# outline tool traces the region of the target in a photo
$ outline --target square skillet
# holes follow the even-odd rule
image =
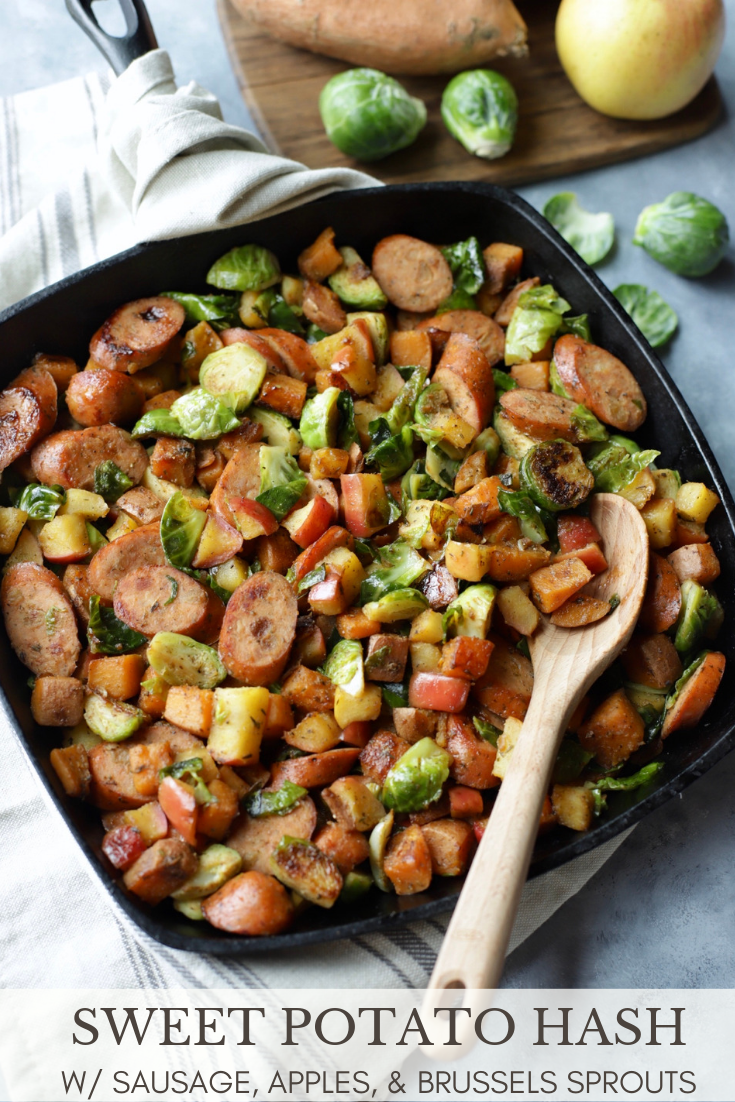
[[[735,664],[735,554],[735,504],[717,464],[693,416],[650,346],[602,282],[537,212],[513,192],[476,182],[393,186],[339,193],[283,214],[232,229],[137,246],[70,277],[15,306],[0,317],[0,345],[3,354],[0,386],[8,382],[40,351],[66,354],[85,364],[90,336],[118,304],[169,289],[205,292],[204,276],[212,262],[233,246],[253,241],[274,250],[285,271],[296,270],[296,256],[326,225],[334,226],[338,240],[351,244],[369,261],[373,245],[386,234],[404,233],[435,242],[449,242],[476,235],[483,244],[501,239],[524,247],[524,278],[533,275],[553,284],[572,305],[573,314],[589,313],[594,340],[627,363],[643,388],[650,412],[638,436],[643,446],[661,450],[661,465],[680,469],[687,480],[703,481],[714,488],[722,500],[708,527],[723,568],[718,590],[727,619],[718,645]],[[310,909],[301,917],[294,932],[271,938],[242,938],[186,920],[166,904],[153,909],[130,895],[114,880],[100,847],[103,834],[97,811],[66,796],[48,760],[55,733],[35,726],[30,710],[26,675],[2,631],[0,635],[0,703],[25,752],[60,813],[64,815],[87,860],[114,901],[147,935],[173,948],[237,956],[360,935],[451,910],[463,882],[439,879],[426,893],[403,898],[372,890],[358,908]],[[675,795],[717,762],[734,745],[735,699],[724,686],[698,728],[675,735],[664,746],[665,767],[649,785],[634,792],[611,794],[608,812],[584,835],[560,827],[538,840],[530,874],[534,876],[561,865],[617,835]]]

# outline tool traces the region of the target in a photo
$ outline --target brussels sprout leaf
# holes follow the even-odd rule
[[[365,688],[362,644],[356,640],[341,639],[331,651],[320,671],[334,683],[351,695],[360,695]]]
[[[99,595],[92,595],[89,600],[88,640],[92,653],[111,655],[120,655],[128,653],[145,644],[147,640],[145,636],[129,627],[117,618],[111,608],[101,605]]]
[[[437,316],[451,311],[460,310],[477,310],[477,304],[476,300],[472,295],[461,289],[455,289],[450,296],[437,307],[436,312]]]
[[[615,229],[613,216],[608,213],[590,213],[580,206],[575,192],[563,192],[549,199],[543,209],[544,216],[562,236],[588,264],[593,265],[601,261],[610,251],[613,245]]]
[[[517,388],[518,384],[507,372],[497,368],[493,368],[493,375],[495,386],[496,397],[505,392]]]
[[[248,814],[253,817],[258,818],[273,815],[282,815],[292,810],[296,803],[308,793],[306,789],[286,779],[280,788],[275,791],[265,792],[259,789],[245,797],[243,805]]]
[[[16,501],[16,507],[26,512],[31,519],[50,520],[54,518],[58,510],[66,501],[66,492],[60,485],[48,486],[35,483],[31,483],[25,487]]]
[[[359,439],[354,417],[354,402],[352,396],[346,391],[340,391],[336,403],[339,416],[337,435],[338,446],[344,450],[349,450],[352,444],[357,443]]]
[[[505,362],[507,366],[531,360],[533,355],[543,350],[547,343],[559,330],[562,324],[563,316],[571,307],[555,290],[550,284],[529,289],[521,295],[506,333]]]
[[[280,295],[276,294],[268,313],[268,322],[271,327],[281,329],[302,337],[306,336],[304,326],[293,310]]]
[[[200,388],[195,388],[177,399],[171,407],[170,413],[180,424],[183,435],[193,440],[207,440],[216,438],[239,427],[240,422],[229,407],[218,397]]]
[[[591,331],[588,314],[583,314],[564,318],[560,329],[560,334],[571,333],[587,341],[591,341]]]
[[[604,426],[588,408],[582,404],[577,404],[571,415],[572,427],[578,435],[578,442],[583,443],[608,440],[608,433]]]
[[[448,778],[452,758],[430,738],[424,738],[409,748],[387,773],[380,798],[386,807],[400,812],[412,812],[421,810],[437,800],[441,795],[444,784]]]
[[[111,460],[105,460],[94,469],[94,492],[100,495],[108,502],[115,502],[127,490],[133,486],[133,481]]]
[[[542,514],[526,491],[511,491],[501,490],[498,494],[498,500],[501,510],[519,520],[523,536],[538,544],[546,542],[548,537]]]
[[[199,540],[206,523],[206,512],[193,506],[180,491],[174,494],[165,505],[160,522],[160,537],[166,559],[171,566],[184,570],[189,567],[197,549]]]
[[[441,251],[452,272],[455,290],[464,292],[469,295],[476,295],[486,278],[486,270],[481,248],[476,237],[469,237],[468,239],[443,248]]]
[[[207,274],[207,283],[221,289],[245,291],[252,290],[259,291],[274,285],[280,278],[280,267],[274,254],[262,246],[250,244],[238,247],[231,250],[214,263]]]
[[[372,567],[361,585],[360,596],[361,605],[376,601],[389,592],[411,586],[428,568],[427,562],[417,551],[400,539],[378,550],[381,565]]]
[[[499,738],[502,732],[498,728],[476,716],[473,719],[473,724],[480,738],[496,747]]]
[[[142,437],[153,435],[163,435],[177,437],[185,435],[181,424],[176,416],[169,409],[158,408],[150,410],[143,415],[134,426],[131,433],[132,437],[136,439]]]
[[[186,312],[186,322],[193,325],[202,321],[208,322],[216,329],[228,328],[239,324],[238,311],[238,299],[236,295],[201,295],[179,292],[161,292],[162,296],[171,298],[183,306]]]
[[[260,449],[260,492],[255,500],[267,507],[279,521],[293,508],[304,493],[308,484],[307,479],[285,447],[262,445]]]
[[[652,291],[640,284],[620,284],[613,293],[654,349],[663,346],[672,336],[678,327],[678,318],[675,312],[656,291]]]

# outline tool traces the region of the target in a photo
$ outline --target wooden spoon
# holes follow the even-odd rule
[[[609,568],[586,586],[586,592],[607,600],[617,594],[621,603],[605,618],[589,626],[572,629],[554,627],[545,616],[529,642],[534,670],[534,687],[531,702],[490,817],[450,923],[427,990],[436,992],[450,988],[485,989],[497,987],[538,828],[541,812],[559,747],[570,717],[585,693],[628,642],[638,617],[647,582],[649,547],[645,525],[638,510],[627,500],[614,494],[598,494],[592,499],[590,516],[600,533]]]

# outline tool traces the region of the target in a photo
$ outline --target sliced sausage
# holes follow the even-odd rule
[[[493,319],[478,311],[462,309],[450,311],[423,321],[416,327],[420,330],[431,329],[463,333],[477,342],[487,358],[491,366],[497,363],[504,357],[505,335],[503,330]]]
[[[573,334],[568,334],[561,337],[554,346],[554,359],[560,380],[571,399],[588,406],[600,420],[622,431],[631,432],[639,428],[645,419],[647,411],[646,401],[642,391],[629,369],[618,359],[607,351]]]
[[[70,412],[77,422],[86,426],[98,426],[110,423],[121,425],[132,423],[140,416],[145,399],[142,387],[131,376],[106,368],[80,371],[72,377],[68,386],[66,400]]]
[[[167,743],[173,753],[177,755],[183,751],[196,750],[201,753],[203,740],[185,730],[166,721],[161,720],[138,732],[130,739],[126,741],[126,748],[136,745],[152,746]]]
[[[35,393],[26,387],[3,390],[0,394],[0,470],[3,470],[34,446],[49,432],[52,426],[44,415],[42,405]]]
[[[259,331],[258,335],[280,354],[286,371],[291,377],[303,380],[310,384],[314,381],[318,367],[307,342],[297,335],[284,330],[267,328]]]
[[[23,562],[12,566],[4,576],[0,590],[0,598],[7,634],[18,657],[36,676],[73,676],[81,649],[73,607],[64,590],[61,580],[48,569],[35,563]]]
[[[234,877],[213,894],[202,901],[202,912],[213,927],[232,933],[248,936],[271,936],[283,932],[292,922],[295,912],[291,898],[287,890],[275,877],[256,870],[251,870]]]
[[[286,664],[295,636],[298,613],[297,601],[292,588],[282,575],[271,572],[260,572],[243,582],[235,591],[227,606],[220,638],[220,655],[229,673],[247,685],[268,685],[278,680]]]
[[[642,630],[655,633],[663,632],[671,628],[678,618],[682,602],[680,584],[675,570],[671,563],[654,552],[650,552],[648,581],[639,619],[639,625]]]
[[[108,602],[113,601],[119,581],[137,568],[145,566],[166,566],[166,561],[160,539],[160,530],[157,522],[141,527],[117,539],[101,548],[93,557],[89,565],[88,578],[92,591]]]
[[[246,444],[238,449],[228,461],[211,495],[210,502],[213,509],[231,526],[237,527],[235,518],[227,502],[232,498],[247,498],[253,501],[259,495],[261,482],[259,458],[260,444]]]
[[[94,473],[97,466],[105,460],[112,460],[136,485],[143,477],[148,461],[145,449],[124,430],[113,425],[102,425],[79,430],[65,430],[54,434],[35,447],[31,455],[31,462],[34,476],[39,482],[49,485],[57,484],[67,488],[94,490]]]
[[[63,576],[63,586],[85,630],[89,620],[89,599],[93,593],[88,577],[88,566],[81,564],[69,564],[65,569]]]
[[[244,870],[254,869],[266,873],[271,871],[270,856],[285,835],[309,841],[316,826],[317,818],[316,808],[311,798],[303,797],[288,814],[253,818],[244,814],[227,840],[227,845],[242,855]]]
[[[400,309],[416,313],[434,311],[452,293],[453,281],[451,269],[439,249],[432,245],[408,235],[396,234],[382,239],[375,247],[372,258],[373,275],[392,304]]]
[[[719,652],[710,652],[681,689],[672,706],[666,713],[662,731],[662,738],[666,738],[676,730],[697,725],[712,702],[723,676],[726,663],[725,655]]]
[[[134,809],[152,801],[156,797],[141,795],[135,784],[135,776],[130,767],[130,755],[129,744],[123,745],[100,743],[89,750],[89,765],[91,776],[90,800],[96,807],[106,811],[121,811]]]
[[[123,879],[126,887],[144,901],[152,905],[157,905],[197,872],[198,860],[195,854],[183,840],[172,837],[158,840],[144,852],[125,873]]]
[[[50,431],[56,421],[58,409],[58,387],[52,374],[43,364],[34,364],[20,373],[12,382],[7,389],[24,388],[31,390],[36,396],[40,405],[42,418],[47,427],[46,431]]]
[[[524,292],[540,284],[540,280],[537,276],[518,283],[508,294],[500,305],[494,316],[495,321],[502,327],[507,328],[517,305],[519,299]]]
[[[153,296],[128,303],[116,309],[91,338],[89,349],[92,360],[101,366],[114,370],[132,373],[151,365],[161,358],[167,346],[180,330],[185,320],[185,310],[178,302],[164,296]]]
[[[271,371],[278,373],[285,369],[279,350],[257,332],[238,327],[223,330],[219,335],[225,346],[238,343],[247,343],[262,355]]]
[[[169,566],[148,566],[135,569],[121,578],[115,591],[114,600],[115,615],[135,630],[150,637],[161,631],[173,632],[199,639],[202,632],[209,628],[209,593],[204,586],[186,574]]]
[[[561,438],[574,443],[578,435],[572,423],[572,415],[576,407],[576,403],[549,392],[518,388],[501,394],[500,403],[511,422],[517,429],[538,441],[543,441]]]
[[[452,410],[473,427],[476,433],[480,433],[487,425],[491,416],[495,399],[495,389],[492,368],[476,341],[463,333],[451,333],[432,380],[441,385],[447,393]]]
[[[328,334],[336,333],[346,326],[347,322],[346,314],[336,294],[327,287],[321,284],[307,282],[305,287],[302,305],[304,316],[310,321]]]
[[[286,780],[305,788],[320,788],[330,785],[350,772],[360,754],[360,747],[347,747],[322,752],[291,760],[274,763],[271,769],[272,784],[279,788]]]

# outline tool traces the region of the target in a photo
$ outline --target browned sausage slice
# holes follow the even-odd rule
[[[35,445],[50,429],[40,403],[35,393],[24,386],[5,390],[0,393],[0,471],[4,469]]]
[[[647,411],[646,401],[641,389],[629,369],[618,359],[607,351],[573,334],[567,334],[559,339],[554,346],[554,358],[560,381],[571,398],[588,406],[599,419],[625,432],[635,431],[644,422]]]
[[[302,305],[304,316],[310,321],[329,335],[338,332],[347,325],[346,313],[342,307],[336,294],[327,287],[316,283],[307,282],[304,292]]]
[[[447,393],[452,410],[473,427],[476,433],[480,433],[489,423],[495,399],[494,379],[491,366],[476,341],[462,333],[452,333],[448,341],[433,377],[433,382],[441,385]]]
[[[454,310],[423,321],[416,327],[420,330],[435,329],[466,334],[479,344],[491,366],[497,363],[504,357],[505,335],[503,329],[491,318],[478,311],[472,310]]]
[[[279,349],[275,348],[257,332],[237,327],[224,330],[220,334],[220,338],[225,346],[238,343],[246,343],[261,354],[265,359],[269,369],[278,374],[286,369],[281,357]]]
[[[102,367],[131,373],[149,366],[160,359],[170,341],[177,335],[185,320],[185,312],[183,307],[172,299],[160,295],[129,302],[115,310],[92,337],[89,348],[91,358]]]
[[[121,579],[139,567],[148,566],[165,566],[166,562],[160,539],[160,530],[157,522],[141,527],[117,539],[101,548],[93,557],[89,565],[88,580],[93,592],[105,600],[111,602]]]
[[[303,380],[311,384],[314,380],[318,367],[307,342],[296,334],[290,333],[284,330],[267,328],[260,330],[258,335],[280,354],[286,371],[291,377]]]
[[[407,235],[397,234],[382,239],[375,247],[372,258],[373,275],[392,304],[402,310],[414,312],[433,312],[452,293],[453,279],[450,268],[440,250],[430,244]]]
[[[573,426],[571,418],[576,406],[575,402],[547,392],[518,388],[507,392],[500,396],[500,403],[509,418],[516,428],[536,440],[543,441],[561,438],[575,443],[579,435]]]
[[[156,905],[178,888],[196,872],[198,865],[198,860],[195,854],[182,839],[172,837],[158,840],[144,852],[125,873],[123,879],[126,887],[150,905]]]
[[[48,369],[41,364],[34,364],[20,373],[7,389],[19,388],[18,387],[29,389],[36,395],[41,409],[41,416],[44,423],[44,432],[50,432],[56,422],[58,407],[58,389],[54,377]]]
[[[126,748],[136,745],[159,745],[167,742],[174,754],[195,749],[201,751],[202,745],[201,739],[185,730],[166,721],[161,720],[138,732],[125,743]]]
[[[148,461],[145,449],[124,430],[113,425],[102,425],[81,430],[66,430],[54,434],[35,447],[30,458],[34,476],[39,482],[49,485],[57,484],[67,488],[94,489],[94,473],[97,466],[105,460],[111,460],[137,484],[143,477]]]
[[[540,280],[537,276],[518,283],[506,296],[493,317],[497,323],[504,328],[508,327],[515,309],[522,294],[526,291],[540,284]]]
[[[89,765],[91,776],[90,800],[97,807],[106,811],[121,811],[134,809],[152,801],[155,797],[142,796],[136,787],[129,760],[129,745],[118,745],[101,743],[89,750]]]
[[[215,512],[231,526],[237,527],[236,520],[228,504],[229,498],[247,498],[254,501],[260,492],[261,481],[259,460],[260,444],[248,444],[239,448],[228,461],[210,497],[210,503]]]
[[[286,664],[295,636],[298,611],[296,598],[292,588],[283,576],[273,572],[263,571],[246,580],[235,591],[227,606],[222,627],[219,649],[221,657],[229,673],[247,685],[268,685],[278,680]]]
[[[275,877],[253,869],[235,876],[212,895],[202,901],[202,910],[205,917],[216,928],[233,933],[248,936],[271,936],[283,932],[290,924],[294,916],[294,906],[286,889]]]
[[[60,579],[48,569],[33,563],[23,562],[11,567],[3,578],[0,599],[8,637],[19,659],[37,676],[51,676],[68,677],[74,674],[81,647],[78,637],[75,615]]]
[[[285,835],[306,840],[310,839],[316,826],[317,818],[315,805],[309,797],[303,797],[288,814],[255,818],[245,815],[239,821],[234,831],[227,840],[227,845],[242,854],[244,870],[253,869],[266,873],[271,869],[270,856]]]
[[[150,637],[161,631],[173,632],[199,639],[202,632],[212,631],[209,621],[209,592],[198,582],[186,574],[170,566],[148,566],[135,569],[121,578],[114,594],[114,610],[117,617],[135,630]]]
[[[76,421],[85,426],[97,426],[113,423],[119,425],[131,423],[139,417],[145,400],[143,389],[134,379],[123,373],[105,368],[80,371],[72,377],[67,390],[66,399],[69,410]]]

